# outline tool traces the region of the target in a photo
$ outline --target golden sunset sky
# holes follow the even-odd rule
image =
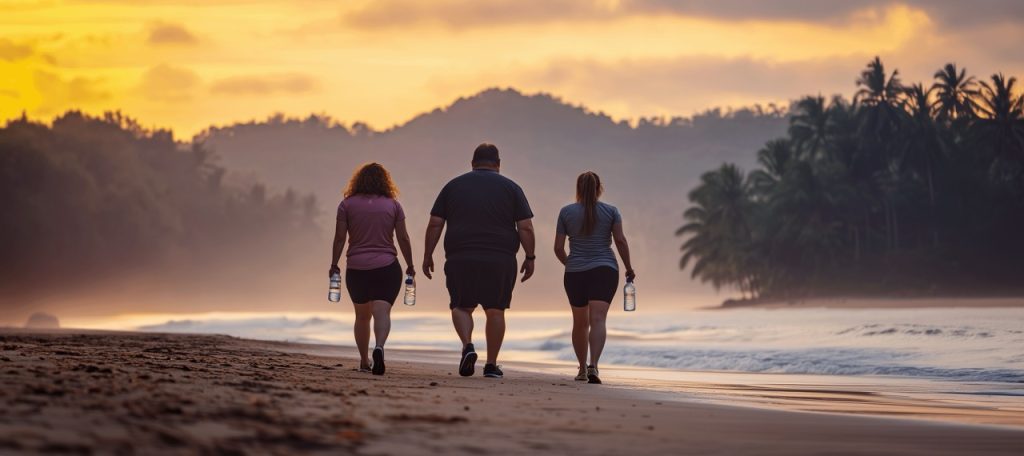
[[[997,71],[1024,76],[1024,2],[1013,0],[820,1],[816,0],[747,1],[623,0],[383,0],[379,1],[161,0],[0,0],[0,119],[14,118],[24,111],[32,118],[48,119],[70,108],[94,113],[119,109],[148,126],[170,127],[183,140],[209,125],[263,118],[276,112],[299,116],[324,112],[346,123],[363,121],[380,130],[489,87],[513,87],[526,92],[545,91],[620,119],[691,114],[710,107],[781,103],[805,94],[852,94],[858,71],[877,53],[889,67],[899,67],[905,82],[929,81],[935,69],[952,60],[982,79]]]

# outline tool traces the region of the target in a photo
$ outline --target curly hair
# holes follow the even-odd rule
[[[369,195],[379,195],[394,199],[398,196],[398,190],[392,180],[389,172],[381,165],[375,162],[364,165],[357,169],[351,178],[347,188],[343,194],[346,198],[356,194]]]

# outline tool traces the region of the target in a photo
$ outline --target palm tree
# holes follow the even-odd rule
[[[876,56],[868,65],[856,82],[859,88],[854,99],[864,106],[863,111],[866,115],[863,125],[867,132],[876,138],[883,141],[891,135],[899,117],[900,94],[902,90],[902,86],[898,76],[898,70],[894,70],[891,74],[887,74],[880,58]]]
[[[908,113],[901,138],[898,156],[898,167],[902,170],[913,169],[917,171],[922,171],[927,183],[931,205],[935,206],[935,192],[933,180],[933,164],[942,157],[943,147],[939,140],[939,134],[932,114],[939,109],[931,101],[931,94],[935,87],[925,90],[922,84],[918,83],[907,88],[905,92],[906,100],[904,105]]]
[[[683,255],[679,265],[683,270],[693,261],[691,277],[698,278],[703,282],[710,282],[717,290],[726,285],[737,285],[743,293],[757,294],[756,281],[750,267],[751,227],[750,219],[751,213],[750,186],[742,171],[733,164],[724,164],[717,170],[701,175],[701,184],[688,195],[694,205],[683,214],[688,223],[677,230],[676,236],[690,236],[682,246]]]
[[[771,214],[775,214],[775,228],[771,236],[775,257],[786,258],[780,261],[791,271],[806,276],[813,276],[832,264],[838,255],[842,237],[838,235],[841,227],[841,217],[836,200],[840,193],[834,190],[834,181],[825,173],[817,169],[813,163],[801,161],[793,164],[787,171],[768,203]]]
[[[904,92],[898,76],[898,70],[894,70],[891,74],[887,73],[878,56],[868,65],[856,82],[860,87],[855,98],[863,104],[862,111],[861,130],[867,151],[872,152],[868,157],[868,165],[871,170],[871,177],[882,190],[882,203],[885,219],[886,245],[890,248],[897,248],[899,244],[899,232],[898,215],[893,199],[896,195],[895,179],[891,174],[892,139],[898,134],[898,129],[905,115],[900,95]]]
[[[763,169],[758,169],[750,173],[749,178],[756,196],[767,197],[782,179],[790,165],[795,160],[791,141],[783,138],[769,141],[757,154],[757,160]]]
[[[976,110],[976,104],[974,99],[978,94],[975,77],[966,75],[966,69],[958,69],[954,63],[947,63],[944,67],[934,73],[935,82],[932,88],[936,91],[936,115],[939,120],[950,124],[973,117]]]
[[[936,204],[936,196],[934,180],[934,168],[943,161],[946,155],[943,141],[933,115],[939,108],[940,102],[932,104],[931,93],[938,89],[934,86],[926,90],[919,82],[907,88],[905,92],[907,114],[897,146],[897,167],[899,172],[905,174],[909,173],[924,177],[929,197],[929,220],[933,247],[938,245],[938,234],[935,210]]]
[[[997,171],[1001,168],[1006,168],[1008,177],[1017,178],[1024,174],[1024,95],[1014,96],[1015,77],[1006,78],[1001,73],[992,75],[992,86],[981,80],[979,111],[981,115],[975,123],[978,140],[989,145],[993,160],[991,171]]]
[[[796,104],[790,121],[789,136],[793,139],[794,145],[803,158],[814,160],[821,153],[827,141],[829,121],[829,111],[825,103],[824,97],[820,96],[806,97],[799,100]]]

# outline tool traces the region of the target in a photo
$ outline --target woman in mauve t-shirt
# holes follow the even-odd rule
[[[404,273],[414,276],[410,238],[406,228],[404,211],[396,199],[398,192],[387,170],[378,163],[370,163],[357,170],[351,178],[338,209],[332,256],[332,263],[329,274],[340,273],[338,263],[347,238],[349,245],[346,256],[346,286],[355,308],[354,336],[361,357],[360,370],[382,375],[385,371],[383,347],[390,331],[390,311],[401,289],[403,276],[394,244],[395,233],[407,267]],[[372,354],[372,364],[368,352],[371,318],[376,344]]]

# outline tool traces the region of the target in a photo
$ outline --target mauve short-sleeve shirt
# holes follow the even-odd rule
[[[345,198],[338,206],[337,218],[346,222],[349,241],[346,264],[348,269],[365,270],[387,267],[397,260],[397,251],[394,244],[394,233],[396,224],[406,218],[401,206],[396,200],[384,196],[356,194]]]

